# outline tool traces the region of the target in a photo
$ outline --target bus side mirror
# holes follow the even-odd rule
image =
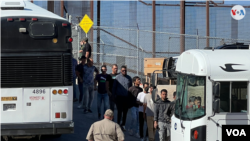
[[[220,87],[221,87],[219,82],[215,82],[213,85],[213,95],[216,97],[220,97]]]
[[[155,103],[158,98],[158,89],[156,88],[154,88],[152,92],[152,99],[154,103]]]
[[[220,113],[220,99],[215,99],[213,102],[213,111],[216,113]]]
[[[157,82],[158,78],[157,80],[158,76],[156,73],[153,73],[151,77],[151,79],[153,87],[156,87],[157,86]]]

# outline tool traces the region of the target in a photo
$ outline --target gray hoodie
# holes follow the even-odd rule
[[[128,90],[132,85],[132,80],[130,76],[128,75],[123,76],[121,73],[117,75],[115,80],[114,81],[112,92],[112,94],[114,94],[116,96],[128,96]]]
[[[167,98],[164,102],[161,98],[158,99],[157,100],[154,107],[155,109],[154,117],[154,121],[161,122],[171,123],[170,122],[171,118],[171,116],[164,115],[166,114],[166,109],[167,111],[172,109],[170,108],[172,107],[170,103],[171,103]]]

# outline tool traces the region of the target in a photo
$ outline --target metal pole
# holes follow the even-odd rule
[[[169,58],[169,53],[170,45],[170,41],[171,37],[169,37],[168,46],[168,56]]]
[[[100,56],[100,22],[101,18],[100,17],[101,13],[100,15],[101,5],[101,1],[99,0],[97,2],[97,27],[98,25],[97,30],[97,58],[98,70],[99,70]]]
[[[207,35],[206,42],[206,46],[209,47],[209,1],[207,0],[206,3],[206,37]]]
[[[64,17],[64,2],[65,1],[61,0],[60,5],[60,11],[61,17]]]
[[[54,0],[49,1],[47,2],[48,8],[47,6],[48,11],[55,13],[54,12]],[[34,0],[32,0],[32,1],[33,1]]]
[[[155,57],[155,24],[156,18],[154,17],[156,17],[155,2],[154,0],[152,2],[152,23],[153,21],[152,26],[152,32],[153,30],[152,34],[153,33],[152,37],[153,35],[152,41],[153,39],[152,44],[152,51],[153,55],[152,55],[154,59]]]
[[[139,29],[137,29],[137,77],[139,73],[138,66],[139,68]]]
[[[199,36],[197,34],[196,41],[197,39],[196,43],[197,45],[196,44],[198,50],[199,48]]]
[[[185,0],[184,1],[180,1],[180,34],[185,34]],[[180,35],[180,53],[184,52],[185,50],[185,35]]]
[[[69,15],[69,22],[72,23],[72,17],[73,16]]]
[[[81,57],[79,56],[80,44],[80,31],[79,33],[80,28],[81,27],[77,26],[78,40],[78,49],[77,53],[78,55],[76,56]]]
[[[198,28],[197,31],[197,37],[196,38],[197,42],[196,40],[197,48],[198,50],[199,46],[199,39],[198,32]]]
[[[90,17],[93,22],[94,20],[93,16],[94,18],[94,7],[93,9],[94,2],[92,1],[90,1]],[[93,52],[93,41],[94,43],[93,38],[93,28],[91,28],[90,31],[90,41],[92,42],[91,45],[91,49]],[[93,55],[91,57],[93,60]]]

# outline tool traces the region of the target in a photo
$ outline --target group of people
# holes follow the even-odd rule
[[[125,127],[128,111],[130,111],[131,120],[129,124],[128,133],[132,136],[134,136],[142,140],[147,140],[154,141],[156,129],[159,129],[159,135],[160,141],[169,140],[171,117],[174,111],[174,102],[170,102],[167,97],[168,91],[165,89],[161,90],[160,97],[154,102],[152,98],[152,94],[154,87],[147,83],[143,83],[143,88],[140,87],[141,81],[140,77],[136,76],[132,79],[127,73],[127,67],[122,65],[118,74],[118,66],[115,64],[112,65],[112,73],[107,74],[107,67],[104,65],[101,66],[101,73],[99,73],[98,69],[93,66],[93,61],[91,58],[91,48],[85,37],[80,43],[86,46],[80,52],[84,53],[80,59],[81,63],[79,65],[73,66],[73,79],[78,78],[78,86],[80,94],[78,101],[80,105],[77,108],[83,108],[85,114],[92,113],[91,107],[94,95],[94,91],[97,90],[97,104],[98,110],[97,116],[100,121],[93,123],[88,133],[87,138],[88,141],[94,140],[98,141],[111,140],[124,140],[124,136],[123,132],[127,131]],[[117,115],[116,124],[114,121],[114,115],[115,105],[117,108]],[[101,109],[102,101],[104,104],[104,115],[102,118]],[[147,122],[147,130],[144,138],[144,123]],[[74,91],[74,101],[77,101],[76,95]],[[175,100],[176,93],[174,93],[173,95]],[[96,72],[95,78],[94,76],[94,72]],[[76,88],[75,83],[73,88]],[[87,59],[87,65],[85,63]]]

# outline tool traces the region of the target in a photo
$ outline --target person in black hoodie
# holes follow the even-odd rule
[[[160,141],[169,141],[171,137],[166,135],[170,134],[170,129],[171,117],[165,115],[166,111],[171,110],[171,102],[168,100],[167,95],[168,93],[166,89],[162,89],[161,92],[161,98],[157,99],[157,100],[154,107],[155,108],[154,119],[154,126],[157,130],[157,127],[159,127],[159,137]]]
[[[130,110],[132,119],[131,121],[129,130],[128,130],[130,135],[132,136],[133,135],[137,137],[138,138],[140,138],[139,131],[139,114],[138,109],[139,105],[140,105],[144,104],[142,103],[138,101],[137,102],[137,97],[139,93],[143,91],[143,90],[144,89],[140,88],[140,84],[141,82],[139,77],[138,76],[134,76],[132,80],[134,84],[134,86],[130,87],[128,91],[129,91],[129,107],[131,107]]]

